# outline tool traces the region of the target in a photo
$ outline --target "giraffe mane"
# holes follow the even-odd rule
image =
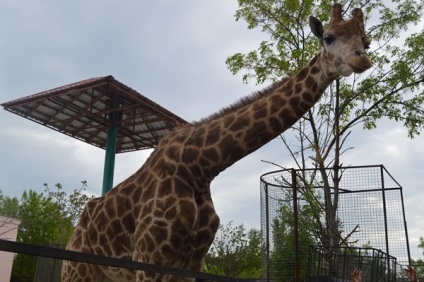
[[[275,82],[269,86],[261,90],[256,91],[249,95],[241,98],[237,101],[230,105],[221,109],[221,110],[199,120],[191,122],[191,125],[198,125],[203,124],[232,113],[243,107],[253,103],[259,99],[268,95],[269,94],[274,92],[274,90],[278,88],[286,82],[289,78],[283,78],[282,80]]]

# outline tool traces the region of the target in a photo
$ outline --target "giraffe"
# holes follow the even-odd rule
[[[311,15],[309,22],[312,32],[318,39],[322,47],[320,52],[302,69],[294,76],[275,83],[263,90],[253,94],[209,117],[185,126],[180,126],[162,138],[155,149],[140,169],[102,197],[91,200],[87,203],[79,222],[67,245],[67,249],[106,256],[172,267],[201,271],[204,257],[212,242],[219,225],[219,218],[214,208],[210,190],[211,181],[221,172],[236,162],[264,145],[289,128],[314,105],[331,82],[341,76],[348,76],[354,73],[361,73],[373,66],[365,51],[371,43],[365,32],[363,13],[360,9],[353,9],[351,20],[343,20],[341,4],[333,4],[330,22],[326,31],[318,19]],[[62,281],[193,281],[188,278],[74,262],[64,261],[62,269]]]

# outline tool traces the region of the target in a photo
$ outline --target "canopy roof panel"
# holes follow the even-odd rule
[[[87,79],[1,104],[4,109],[55,130],[103,149],[106,148],[107,133],[110,123],[117,125],[118,132],[116,153],[140,150],[155,147],[161,138],[180,124],[187,124],[185,120],[174,114],[110,76]]]

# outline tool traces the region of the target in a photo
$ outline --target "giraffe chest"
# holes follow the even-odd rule
[[[178,268],[189,268],[201,271],[201,263],[211,244],[219,224],[219,220],[215,210],[209,193],[203,194],[197,194],[192,191],[191,192],[169,193],[163,193],[161,197],[155,197],[143,203],[134,236],[135,254],[142,257],[133,257],[134,260],[140,260],[149,263],[171,265]]]
[[[91,242],[98,248],[96,253],[121,257],[125,253],[130,254],[137,246],[141,246],[145,249],[151,251],[159,246],[172,246],[176,249],[185,248],[197,249],[204,245],[208,248],[219,224],[219,220],[214,208],[210,193],[196,193],[194,189],[182,184],[178,185],[178,181],[166,179],[146,187],[133,185],[128,185],[124,188],[118,189],[97,200],[95,205],[88,205],[90,217],[93,219],[90,224],[92,231]],[[116,248],[120,243],[124,248]]]

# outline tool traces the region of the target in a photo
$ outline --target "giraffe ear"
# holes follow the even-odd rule
[[[323,37],[324,31],[323,26],[321,22],[321,21],[316,18],[312,16],[310,16],[309,19],[309,23],[312,33],[321,41]]]
[[[352,14],[353,18],[357,19],[363,29],[365,29],[364,22],[364,16],[362,10],[359,8],[355,8],[352,12]]]
[[[355,17],[359,22],[364,23],[364,19],[362,10],[360,8],[356,8],[352,11],[352,15],[354,19]]]

